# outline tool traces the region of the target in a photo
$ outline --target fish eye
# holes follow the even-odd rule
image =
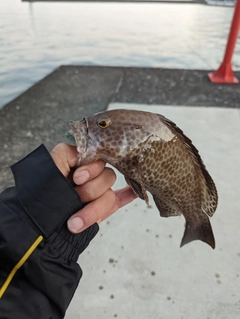
[[[100,128],[104,128],[104,129],[108,127],[111,123],[110,119],[106,117],[102,118],[101,118],[97,120],[97,123]]]

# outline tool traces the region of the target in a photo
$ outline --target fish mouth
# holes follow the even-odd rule
[[[86,117],[84,117],[82,121],[70,121],[69,124],[71,128],[70,130],[65,133],[65,135],[71,142],[75,146],[77,146],[78,143],[76,143],[80,140],[82,133],[83,135],[86,131],[86,134],[88,134],[88,121]]]
[[[76,146],[76,142],[73,131],[71,128],[70,130],[65,133],[65,137],[68,139],[70,144],[74,146]]]
[[[88,119],[85,117],[80,121],[70,121],[70,125],[71,129],[65,133],[65,136],[70,140],[71,144],[77,147],[78,155],[79,157],[78,164],[80,164],[81,160],[86,157],[88,150],[93,148],[94,143],[89,133]]]
[[[94,143],[92,138],[91,136],[91,132],[90,134],[89,129],[88,118],[86,117],[85,116],[81,122],[82,123],[86,124],[85,125],[85,132],[84,132],[86,135],[86,148],[85,152],[87,152],[87,150],[91,147],[93,147]]]
[[[86,133],[88,134],[89,127],[88,124],[88,118],[86,117],[84,117],[82,121],[85,121],[86,129]]]

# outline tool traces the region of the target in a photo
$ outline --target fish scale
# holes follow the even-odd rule
[[[218,199],[216,187],[203,162],[197,150],[188,137],[170,120],[159,114],[134,110],[112,110],[99,113],[79,121],[70,122],[71,130],[66,134],[70,139],[74,139],[79,153],[79,165],[84,165],[96,160],[100,159],[112,165],[124,175],[127,182],[138,195],[142,199],[148,203],[147,191],[152,194],[155,203],[162,217],[183,215],[186,221],[185,230],[180,246],[198,239],[215,248],[215,241],[209,218],[213,215],[217,207]]]

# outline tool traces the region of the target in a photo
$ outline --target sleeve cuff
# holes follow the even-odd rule
[[[58,169],[44,145],[42,145],[35,150],[23,159],[11,167],[13,173],[20,202],[27,214],[44,236],[46,238],[53,234],[57,227],[67,220],[69,216],[73,214],[84,206],[79,196],[70,183],[62,174]]]
[[[99,230],[99,227],[97,223],[94,224],[82,232],[78,234],[73,234],[68,231],[66,223],[57,229],[48,239],[46,243],[48,243],[55,249],[60,252],[64,259],[75,262],[77,261],[79,256],[87,247],[93,238],[95,237]]]

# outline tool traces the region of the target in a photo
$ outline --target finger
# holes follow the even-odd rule
[[[73,175],[73,179],[75,184],[80,185],[84,184],[86,181],[94,179],[96,177],[101,174],[102,171],[104,170],[105,164],[103,161],[99,160],[98,161],[91,163],[90,163],[87,165],[82,166],[76,169],[76,170]]]
[[[123,207],[131,202],[135,199],[138,198],[138,195],[134,192],[130,186],[127,186],[123,188],[115,191],[117,204],[118,209],[122,207]]]
[[[76,147],[72,146],[63,143],[59,143],[61,144],[56,145],[51,152],[51,157],[52,155],[53,160],[58,168],[62,173],[65,177],[67,177],[70,171],[70,169],[76,165],[78,158],[77,154],[78,154]]]
[[[119,208],[124,206],[134,200],[137,196],[132,190],[129,186],[128,186],[123,189],[118,191],[114,191],[110,189],[97,199],[91,202],[87,205],[81,210],[72,216],[68,221],[68,229],[73,233],[78,233],[84,230],[93,224],[101,221],[105,219],[111,215],[119,209]]]
[[[101,197],[91,202],[78,212],[71,217],[68,221],[68,226],[69,230],[73,233],[78,233],[82,231],[90,226],[99,220],[100,220],[107,214],[108,214],[112,207],[115,201],[115,194],[110,188],[108,191],[104,193]]]
[[[100,175],[93,179],[88,182],[84,183],[83,185],[77,186],[75,188],[80,197],[82,202],[86,203],[94,200],[101,196],[109,189],[113,186],[116,180],[116,175],[114,171],[110,168],[105,168],[101,173]]]
[[[96,222],[99,223],[107,218],[117,211],[119,209],[125,206],[130,203],[135,199],[138,198],[138,195],[134,192],[130,186],[127,186],[123,188],[115,191],[114,192],[116,197],[115,198],[115,202],[113,206],[112,207],[111,211],[103,217]]]

